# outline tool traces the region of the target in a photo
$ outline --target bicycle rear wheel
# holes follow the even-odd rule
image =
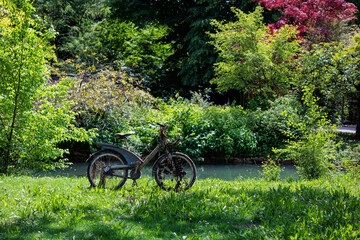
[[[158,185],[163,189],[167,191],[173,190],[176,191],[188,190],[194,183],[196,179],[196,168],[194,163],[186,154],[175,152],[170,154],[172,155],[172,162],[169,157],[165,155],[161,156],[155,163],[153,169],[153,174]]]
[[[119,154],[113,151],[102,151],[95,154],[89,159],[89,163],[87,173],[88,178],[90,182],[92,187],[104,187],[112,189],[117,189],[124,185],[127,179],[128,171],[127,169],[121,169],[109,170],[111,166],[120,165],[124,165],[124,161]]]

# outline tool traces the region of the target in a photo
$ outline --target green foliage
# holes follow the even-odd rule
[[[232,156],[239,157],[264,156],[271,153],[272,147],[278,147],[283,145],[288,138],[281,130],[287,130],[297,134],[297,130],[286,122],[290,119],[294,120],[298,119],[296,110],[290,105],[294,103],[291,99],[278,99],[267,112],[252,112],[246,111],[240,106],[215,106],[207,104],[198,105],[193,102],[188,103],[183,101],[181,106],[176,102],[167,107],[176,113],[169,124],[176,126],[181,130],[185,140],[179,146],[184,151],[194,158],[201,157],[214,157],[227,159]],[[164,112],[166,116],[171,116],[171,114]],[[287,114],[281,115],[286,109]]]
[[[142,140],[147,140],[141,144],[149,147],[150,142],[153,147],[157,140],[153,124],[160,120],[170,126],[168,134],[171,139],[175,139],[180,133],[182,136],[182,140],[176,150],[186,153],[196,161],[201,161],[205,158],[210,157],[217,157],[223,160],[227,160],[231,156],[248,156],[256,153],[257,140],[254,133],[252,133],[246,125],[246,113],[241,106],[226,106],[222,107],[214,106],[200,98],[196,92],[191,101],[179,97],[176,99],[171,99],[169,103],[158,101],[157,104],[158,109],[154,109],[147,112],[147,115],[141,115],[140,121],[132,122],[134,131],[141,136]],[[139,117],[134,110],[132,117]],[[201,103],[196,101],[200,99]]]
[[[161,77],[158,83],[152,91],[168,95],[168,93],[158,90],[163,90],[172,91],[173,88],[178,89],[182,87],[188,89],[190,86],[196,89],[208,87],[213,74],[212,64],[217,60],[217,55],[212,46],[208,44],[209,36],[205,33],[213,29],[209,22],[213,19],[219,20],[233,18],[229,13],[231,5],[237,7],[245,11],[251,11],[257,4],[249,0],[249,1],[202,0],[198,1],[192,1],[144,0],[110,0],[108,4],[112,7],[113,17],[123,20],[131,21],[141,26],[145,25],[149,23],[154,23],[166,26],[171,30],[164,40],[173,47],[174,51],[172,55],[166,60],[165,66],[156,73]]]
[[[182,141],[179,146],[179,150],[184,152],[192,156],[196,161],[202,160],[204,152],[206,152],[206,145],[207,143],[204,135],[208,127],[208,123],[205,119],[204,112],[204,108],[209,107],[210,103],[206,103],[202,105],[198,105],[185,99],[178,97],[175,101],[173,98],[169,104],[164,104],[162,109],[160,109],[161,113],[167,116],[167,120],[169,124],[174,130],[174,135],[180,133],[183,137]]]
[[[343,148],[338,151],[336,155],[336,160],[334,164],[339,168],[344,171],[348,173],[351,177],[356,179],[360,179],[360,147],[359,145],[355,146],[351,146],[347,145],[346,146],[342,146]]]
[[[173,52],[171,44],[164,42],[164,39],[170,30],[166,27],[155,23],[140,27],[131,22],[122,22],[118,20],[111,20],[107,19],[97,25],[95,29],[98,40],[96,51],[105,55],[111,60],[122,59],[123,63],[135,73],[146,79],[149,85],[150,85],[159,80],[159,72],[164,66],[167,59]]]
[[[68,83],[60,83],[54,86],[45,85],[49,74],[47,62],[54,54],[48,40],[53,36],[53,32],[41,28],[41,22],[31,18],[34,10],[28,1],[17,2],[7,1],[1,3],[0,36],[0,70],[1,74],[0,83],[0,122],[1,126],[0,137],[0,150],[1,154],[0,163],[0,172],[7,172],[16,168],[36,168],[45,169],[64,166],[64,161],[51,161],[63,156],[64,150],[57,148],[57,144],[64,140],[90,141],[91,133],[77,128],[73,125],[75,113],[70,110],[70,103],[64,99],[64,94],[67,90]]]
[[[36,9],[36,14],[46,19],[46,24],[54,28],[57,33],[56,37],[53,41],[56,46],[55,50],[58,58],[64,60],[78,56],[84,61],[91,57],[91,52],[96,52],[96,48],[99,40],[96,35],[96,26],[101,23],[106,16],[110,13],[110,10],[103,0],[98,1],[96,0],[73,0],[69,1],[65,0],[52,1],[42,0],[35,0],[33,4]]]
[[[259,108],[255,111],[249,111],[247,119],[247,124],[251,130],[251,131],[255,133],[258,142],[257,151],[261,156],[266,156],[272,153],[272,148],[276,146],[279,147],[283,146],[289,138],[289,132],[293,136],[301,136],[302,133],[299,131],[298,127],[290,123],[300,123],[302,120],[299,114],[301,112],[302,108],[300,104],[297,100],[295,94],[289,94],[274,101],[269,103],[269,107],[266,111]]]
[[[27,113],[27,122],[24,122],[25,125],[21,136],[17,136],[19,143],[16,143],[19,147],[15,150],[21,160],[21,165],[34,169],[47,170],[53,170],[56,168],[65,168],[66,162],[64,159],[57,159],[69,150],[60,148],[59,144],[67,141],[88,142],[92,143],[92,139],[96,135],[94,129],[85,130],[84,128],[77,128],[75,118],[77,113],[73,111],[73,102],[67,100],[66,95],[73,85],[69,78],[53,85],[44,85],[38,88],[37,94],[33,100],[35,104],[34,108]],[[58,161],[52,161],[56,159]]]
[[[231,157],[267,156],[273,147],[281,147],[289,137],[283,131],[289,131],[295,135],[299,134],[295,126],[288,124],[289,121],[299,121],[298,111],[295,99],[289,96],[280,98],[271,104],[270,110],[264,111],[259,110],[255,112],[246,111],[240,106],[233,105],[225,106],[215,106],[205,100],[201,94],[195,93],[190,101],[178,96],[175,100],[171,98],[168,102],[160,99],[155,99],[145,92],[133,87],[136,80],[127,77],[123,72],[109,70],[102,70],[97,74],[90,77],[88,81],[83,81],[81,75],[75,83],[75,87],[69,92],[69,98],[77,103],[74,111],[79,112],[78,125],[90,129],[96,127],[98,131],[97,142],[117,143],[114,136],[116,132],[136,132],[129,139],[131,149],[141,155],[146,154],[157,144],[158,136],[156,122],[167,123],[170,127],[168,134],[171,140],[177,139],[178,134],[182,134],[182,140],[176,150],[186,153],[196,161],[211,158],[216,158],[226,162]]]
[[[287,146],[283,149],[274,149],[274,152],[280,154],[280,155],[295,161],[295,162],[300,174],[307,179],[318,178],[327,173],[329,169],[333,166],[332,162],[334,161],[336,149],[337,147],[334,141],[335,133],[335,128],[321,111],[320,107],[316,103],[317,99],[312,95],[313,89],[304,86],[304,94],[303,99],[304,103],[308,108],[304,115],[304,121],[296,122],[289,121],[289,125],[298,125],[296,126],[302,134],[299,139],[290,132],[285,132],[294,140],[290,140]]]
[[[123,63],[129,68],[132,73],[136,73],[149,81],[149,85],[158,78],[157,71],[163,67],[166,59],[172,52],[170,43],[163,43],[162,38],[167,35],[169,29],[158,24],[152,23],[142,27],[136,26],[133,22],[114,20],[110,19],[111,10],[105,1],[86,1],[82,0],[62,1],[50,1],[36,0],[34,3],[37,10],[36,13],[46,18],[46,24],[52,26],[57,33],[54,43],[57,46],[55,50],[58,58],[64,61],[71,59],[75,59],[75,64],[84,64],[88,66],[99,64],[99,58],[101,58],[101,62],[109,64],[117,60],[122,59]],[[76,73],[73,69],[72,73]]]
[[[277,165],[276,161],[272,159],[269,159],[269,160],[264,163],[263,162],[262,169],[263,169],[262,172],[263,177],[268,181],[279,181],[280,179],[280,174],[283,170],[284,169]]]
[[[342,114],[344,119],[344,104],[351,93],[357,92],[355,87],[358,83],[359,75],[358,71],[359,65],[358,57],[354,54],[352,49],[339,43],[325,43],[321,45],[314,45],[312,50],[303,53],[300,60],[300,66],[298,73],[295,78],[294,85],[300,91],[302,86],[310,86],[316,89],[320,98],[320,103],[324,106],[324,110],[329,113],[330,117],[337,120]]]
[[[87,67],[83,65],[77,65],[78,74],[70,78],[74,83],[67,92],[66,96],[68,100],[73,102],[72,111],[78,113],[77,120],[77,125],[86,129],[90,129],[97,128],[97,133],[96,142],[116,143],[115,133],[122,132],[133,131],[132,126],[136,126],[147,114],[149,107],[153,100],[151,95],[135,86],[142,85],[138,78],[128,76],[123,69],[116,70],[112,67],[107,66],[97,69],[93,66]]]
[[[214,151],[216,156],[222,156],[226,158],[233,156],[252,156],[257,153],[256,149],[258,145],[258,141],[255,134],[250,130],[246,123],[247,114],[241,106],[226,106],[222,107],[213,107],[207,110],[207,119],[210,119],[211,124],[210,126],[212,131],[209,131],[210,134],[206,140],[209,145],[210,153]]]
[[[230,157],[239,157],[266,156],[272,153],[272,148],[283,146],[289,138],[285,131],[290,132],[295,136],[301,135],[297,127],[289,123],[302,121],[298,115],[301,108],[293,96],[289,96],[281,97],[270,104],[270,108],[266,111],[258,110],[253,112],[244,110],[241,106],[229,105],[231,106],[216,106],[202,100],[201,95],[195,93],[191,102],[181,99],[172,102],[164,108],[159,111],[169,117],[169,125],[181,130],[177,131],[182,134],[184,138],[179,147],[195,159],[199,157],[215,157],[228,159]]]
[[[217,106],[211,106],[209,103],[201,105],[196,104],[193,102],[188,103],[181,99],[182,106],[179,106],[172,104],[171,108],[177,109],[176,110],[172,123],[180,128],[184,137],[184,140],[179,147],[185,147],[184,152],[188,151],[192,149],[198,152],[189,152],[194,158],[214,156],[227,159],[231,156],[248,156],[254,154],[257,145],[257,141],[254,134],[249,129],[246,125],[246,113],[241,106],[225,106],[221,107]]]
[[[285,26],[278,31],[272,33],[269,28],[265,26],[262,15],[263,11],[261,7],[257,7],[254,12],[247,14],[237,9],[232,9],[238,21],[226,23],[217,20],[212,21],[212,25],[216,27],[217,31],[211,34],[212,42],[219,54],[221,61],[215,64],[215,70],[216,76],[211,83],[217,84],[219,89],[225,91],[231,89],[239,90],[249,94],[250,97],[254,96],[267,97],[272,99],[277,95],[286,93],[287,89],[290,85],[290,79],[293,75],[294,62],[293,59],[299,52],[299,41],[295,40],[297,34],[295,27]]]
[[[360,51],[360,34],[359,36],[358,34],[354,36],[354,40],[355,44],[354,49],[357,53],[358,52]]]
[[[162,191],[151,178],[138,179],[139,187],[133,188],[129,182],[119,191],[89,188],[89,181],[84,177],[65,178],[61,177],[28,177],[0,176],[0,239],[112,239],[270,239],[356,239],[360,236],[359,193],[359,182],[345,175],[341,175],[332,179],[324,179],[288,182],[284,181],[269,182],[264,179],[254,179],[227,181],[216,179],[199,179],[189,191],[178,193]]]

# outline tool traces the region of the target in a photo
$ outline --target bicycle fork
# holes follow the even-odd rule
[[[167,156],[168,154],[168,159],[170,160],[171,164],[173,170],[172,173],[174,176],[176,178],[180,178],[178,179],[177,179],[177,183],[176,184],[175,189],[179,189],[181,184],[182,178],[183,176],[181,172],[181,168],[180,170],[177,165],[173,159],[172,154],[167,150],[166,149]]]

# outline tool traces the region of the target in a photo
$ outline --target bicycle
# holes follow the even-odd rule
[[[133,180],[133,186],[138,184],[135,181],[141,177],[141,170],[164,148],[165,153],[158,157],[153,166],[152,173],[158,185],[163,189],[167,191],[174,190],[176,191],[187,190],[193,185],[196,179],[197,171],[194,163],[190,157],[185,154],[171,150],[178,145],[180,141],[180,134],[177,140],[173,142],[169,142],[165,133],[169,127],[165,124],[156,123],[160,126],[159,133],[159,143],[150,153],[147,157],[143,160],[129,149],[126,137],[134,133],[120,133],[114,134],[119,138],[124,140],[126,145],[126,149],[115,145],[103,143],[99,143],[101,150],[93,154],[88,158],[87,162],[89,162],[87,173],[91,186],[96,187],[108,187],[112,189],[117,189],[123,186],[128,178]]]

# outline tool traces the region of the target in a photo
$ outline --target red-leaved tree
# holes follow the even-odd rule
[[[331,37],[334,24],[343,21],[349,21],[356,19],[355,14],[358,10],[356,6],[352,3],[348,3],[343,0],[252,0],[258,2],[261,6],[270,10],[275,10],[279,11],[283,14],[276,23],[268,25],[273,29],[278,29],[286,24],[290,24],[298,26],[299,34],[299,38],[306,37],[310,42],[310,44],[326,41]]]

